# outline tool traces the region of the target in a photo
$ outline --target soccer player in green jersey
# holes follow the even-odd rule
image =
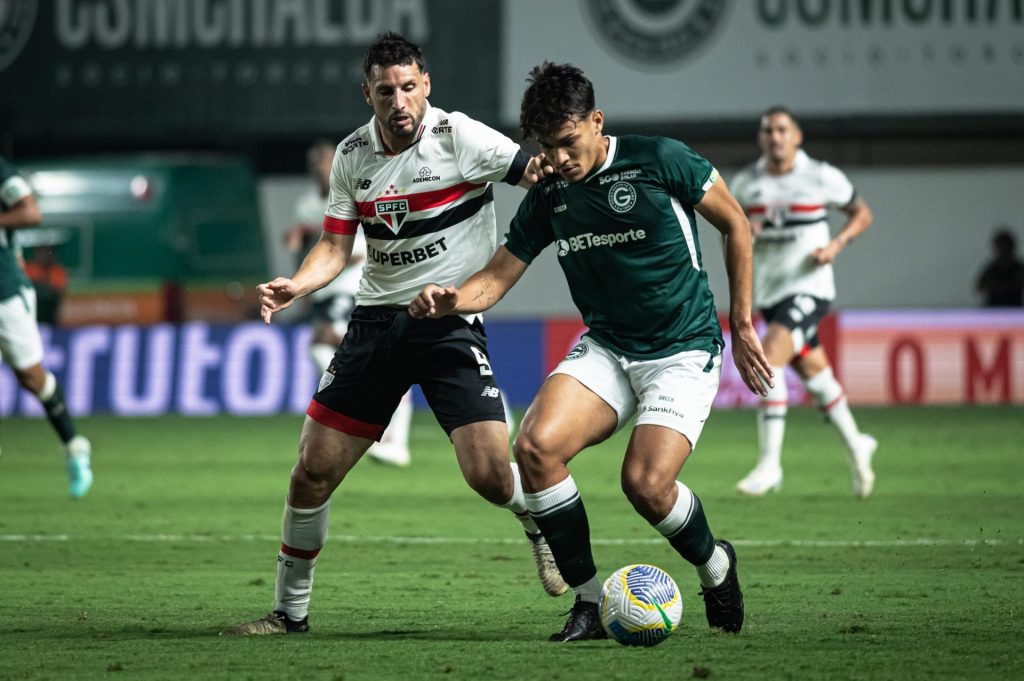
[[[532,70],[522,104],[520,122],[525,137],[535,137],[556,174],[529,189],[505,240],[487,266],[458,287],[429,284],[409,306],[412,316],[428,317],[479,312],[492,307],[516,283],[539,252],[553,242],[573,299],[590,330],[545,381],[524,418],[514,449],[526,492],[527,508],[547,538],[561,574],[577,596],[565,627],[549,640],[563,642],[604,637],[597,605],[602,586],[591,551],[587,514],[567,465],[582,449],[611,437],[634,414],[638,415],[622,465],[621,485],[632,505],[697,570],[711,627],[738,633],[743,623],[743,601],[737,576],[735,551],[727,541],[714,539],[699,498],[677,478],[697,441],[718,388],[723,341],[698,242],[695,210],[723,233],[730,288],[730,319],[733,359],[747,387],[763,396],[773,377],[751,320],[752,246],[746,217],[712,165],[684,144],[664,137],[612,136],[603,133],[604,115],[595,105],[592,84],[577,67],[546,63]]]
[[[90,490],[93,480],[91,465],[91,445],[88,439],[78,433],[67,407],[63,391],[53,373],[43,366],[43,343],[37,324],[35,290],[21,268],[15,234],[18,230],[35,228],[42,220],[42,215],[31,187],[10,162],[0,156],[0,359],[10,365],[20,386],[35,395],[41,403],[48,419],[64,446],[66,457],[66,468],[70,483],[69,491],[72,498],[81,498]]]

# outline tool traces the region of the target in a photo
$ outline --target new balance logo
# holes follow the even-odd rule
[[[491,387],[489,386],[484,388],[481,394],[481,397],[500,398],[500,392],[497,387]]]

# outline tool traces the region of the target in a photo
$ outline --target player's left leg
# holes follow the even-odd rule
[[[562,630],[551,635],[548,640],[560,642],[605,638],[597,606],[602,586],[592,554],[588,519],[582,498],[566,465],[579,451],[608,437],[618,429],[619,416],[608,402],[574,376],[555,373],[546,380],[527,412],[514,445],[514,452],[523,474],[527,507],[547,540],[560,573],[574,592],[575,601],[568,620]]]
[[[68,410],[63,392],[54,375],[42,366],[43,347],[35,317],[35,291],[24,287],[19,294],[0,302],[0,356],[10,364],[20,385],[39,399],[50,423],[64,446],[66,455],[66,466],[70,483],[70,493],[73,498],[80,498],[88,492],[93,482],[91,467],[91,446],[87,438],[77,433],[74,422]]]
[[[727,541],[714,539],[699,496],[677,478],[700,435],[718,388],[722,357],[702,352],[685,352],[665,359],[628,363],[626,369],[633,385],[642,386],[638,395],[637,422],[630,439],[621,473],[622,488],[635,510],[662,534],[684,559],[695,567],[702,589],[709,626],[735,633],[741,629],[744,615],[743,599],[737,576],[735,551]]]
[[[816,346],[794,361],[793,365],[803,380],[805,387],[827,419],[836,429],[848,449],[852,478],[852,488],[855,496],[865,498],[872,493],[875,477],[871,464],[877,445],[875,438],[860,431],[850,409],[843,389],[834,375],[825,352],[821,346]]]

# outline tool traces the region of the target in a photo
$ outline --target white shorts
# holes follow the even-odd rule
[[[34,288],[22,287],[19,293],[0,302],[0,358],[17,370],[25,369],[40,363],[43,358],[43,346],[36,319],[36,294]]]
[[[551,373],[572,376],[607,403],[617,414],[617,429],[621,428],[633,414],[637,414],[637,425],[646,424],[661,425],[683,434],[695,448],[719,386],[722,361],[721,354],[713,356],[705,351],[687,351],[664,358],[651,360],[633,360],[622,356],[600,345],[585,335]]]

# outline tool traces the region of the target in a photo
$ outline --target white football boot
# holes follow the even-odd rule
[[[377,442],[367,450],[367,455],[376,462],[398,467],[406,467],[410,465],[411,457],[409,449],[395,444],[391,444],[383,442]]]
[[[850,459],[850,464],[852,476],[852,487],[854,496],[865,499],[871,495],[876,477],[871,465],[878,444],[876,439],[870,435],[862,434],[856,445],[851,452]]]
[[[545,591],[549,595],[555,597],[559,596],[567,591],[569,587],[560,574],[549,546],[543,535],[527,533],[527,537],[530,541],[538,576]]]
[[[777,464],[765,463],[759,463],[747,476],[737,483],[736,490],[741,494],[749,496],[762,496],[769,492],[776,492],[781,489],[783,480],[783,471]]]

